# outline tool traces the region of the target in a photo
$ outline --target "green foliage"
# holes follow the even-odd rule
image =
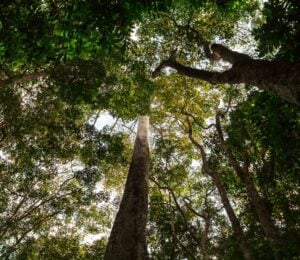
[[[300,186],[298,173],[300,164],[299,160],[300,156],[299,144],[299,110],[298,108],[283,101],[276,97],[264,93],[253,91],[245,101],[240,103],[236,109],[230,114],[230,123],[224,127],[228,136],[228,143],[238,161],[243,165],[247,163],[254,182],[263,197],[268,208],[276,222],[280,223],[279,227],[282,238],[282,244],[283,250],[279,253],[281,257],[290,258],[300,255],[296,245],[299,238],[299,229],[296,223],[300,212],[296,209],[300,202],[297,190]],[[248,228],[246,235],[249,242],[257,254],[257,258],[272,259],[272,251],[265,241],[261,228],[257,222],[256,217],[253,213],[254,209],[245,193],[245,189],[230,168],[228,168],[228,157],[224,154],[224,150],[220,149],[221,145],[216,138],[206,144],[210,146],[212,153],[210,157],[210,162],[221,175],[226,186],[227,192],[236,201],[240,201],[239,206],[240,218]],[[230,252],[230,257],[233,257]]]
[[[112,81],[112,77],[107,76],[105,69],[102,63],[93,60],[89,61],[79,60],[68,64],[59,66],[52,71],[50,79],[54,85],[54,93],[59,96],[62,100],[71,104],[90,104],[94,108],[104,107],[107,100],[112,93],[111,89]]]
[[[1,244],[0,253],[2,257],[12,256],[22,243],[31,238],[32,231],[38,237],[47,235],[52,230],[63,229],[66,236],[70,235],[66,227],[71,224],[71,233],[82,236],[105,228],[110,225],[110,211],[112,206],[106,203],[110,200],[110,196],[106,191],[98,190],[99,183],[103,181],[104,174],[111,168],[127,162],[123,155],[122,135],[118,135],[114,138],[107,134],[100,134],[95,129],[92,137],[91,132],[91,126],[87,126],[87,130],[83,130],[80,143],[72,147],[72,157],[70,153],[67,161],[62,160],[56,150],[53,155],[42,149],[34,156],[27,146],[23,146],[24,152],[13,148],[14,158],[6,149],[5,158],[1,158],[0,167],[2,174],[0,181],[0,186],[2,190],[0,205],[0,234]],[[73,252],[73,243],[67,250],[63,251],[49,248],[55,256],[55,258],[61,257],[65,259],[64,253],[69,254],[68,249],[75,254],[74,259],[80,256],[78,252]],[[32,244],[33,250],[37,250],[39,246]],[[41,252],[37,251],[35,256],[40,258]],[[96,155],[87,158],[85,153]],[[64,150],[63,142],[60,149]],[[47,253],[50,258],[54,255]]]
[[[144,11],[150,12],[153,10],[164,10],[168,5],[163,1],[141,1],[137,3],[134,1],[99,1],[95,0],[89,1],[42,1],[36,0],[6,1],[0,3],[1,13],[0,17],[1,25],[0,35],[1,41],[1,57],[7,64],[28,69],[28,65],[43,65],[50,62],[59,63],[77,59],[88,59],[103,54],[114,53],[120,55],[120,51],[126,47],[126,42],[130,34],[134,21],[140,19]]]
[[[105,129],[99,132],[93,126],[86,125],[86,138],[83,144],[84,144],[80,152],[81,157],[84,163],[89,166],[94,166],[102,161],[106,161],[117,164],[127,164],[127,158],[122,154],[125,149],[125,145],[123,141],[125,135],[121,133],[116,133],[114,134],[110,133]]]
[[[198,150],[189,141],[187,115],[191,119],[194,138],[207,149],[208,163],[218,172],[238,218],[242,224],[246,239],[253,248],[256,259],[271,259],[273,255],[244,187],[231,167],[213,125],[206,129],[213,121],[216,110],[222,110],[230,99],[235,105],[229,116],[225,115],[222,121],[226,141],[241,165],[248,159],[250,173],[257,188],[266,202],[274,220],[280,230],[284,252],[279,257],[288,259],[300,255],[297,245],[299,238],[299,165],[300,151],[298,146],[300,127],[299,109],[265,93],[253,92],[249,94],[234,86],[214,86],[180,76],[168,71],[166,76],[152,82],[149,74],[158,61],[169,57],[171,51],[177,50],[177,59],[193,66],[211,69],[214,65],[203,59],[203,49],[199,47],[199,39],[186,31],[186,24],[195,28],[206,41],[219,41],[229,44],[235,41],[242,45],[244,40],[236,36],[240,19],[245,19],[257,11],[257,1],[243,0],[190,1],[186,0],[162,1],[97,1],[3,0],[0,4],[0,173],[0,256],[9,259],[103,259],[106,242],[106,237],[91,244],[82,243],[87,236],[101,233],[108,234],[119,199],[119,185],[125,181],[132,145],[127,135],[105,127],[101,132],[88,123],[89,119],[104,110],[126,122],[144,114],[150,114],[153,127],[148,238],[151,256],[157,259],[193,259],[197,258],[241,259],[242,255],[213,181],[203,170]],[[271,56],[277,51],[277,57],[293,61],[299,61],[299,3],[291,0],[272,0],[264,4],[265,23],[255,31],[261,56]],[[21,77],[44,71],[45,76],[27,81]],[[134,33],[137,39],[129,38]]]
[[[259,44],[258,48],[259,52],[262,57],[266,56],[269,54],[275,54],[277,58],[288,60],[292,62],[297,62],[300,58],[300,46],[299,42],[300,32],[300,6],[299,1],[295,0],[270,0],[264,4],[263,14],[265,21],[261,26],[254,30],[254,34]]]
[[[122,118],[126,120],[131,120],[135,119],[139,115],[145,115],[150,113],[150,106],[153,99],[153,94],[157,88],[157,85],[148,78],[146,72],[145,63],[128,60],[126,71],[122,71],[122,70],[118,73],[117,86],[115,86],[115,93],[109,101],[110,111],[113,116]]]
[[[83,259],[83,251],[80,247],[78,238],[74,237],[75,238],[69,237],[46,237],[40,238],[37,241],[33,239],[25,242],[22,246],[24,250],[20,249],[20,253],[14,259],[37,259],[41,258],[46,259]]]
[[[91,260],[102,259],[104,255],[105,247],[105,240],[99,240],[95,241],[92,245],[84,245],[80,244],[80,238],[75,236],[68,237],[64,236],[50,236],[48,237],[41,237],[38,239],[30,239],[21,245],[17,253],[15,254],[14,259],[19,260],[29,259],[36,260],[40,259],[51,260],[55,259],[62,260],[68,259],[73,260]]]
[[[2,191],[0,205],[0,221],[1,257],[12,255],[22,242],[31,237],[31,231],[38,236],[46,234],[54,227],[60,228],[71,223],[85,234],[93,230],[103,228],[111,223],[107,215],[114,206],[109,205],[102,208],[97,208],[96,212],[107,212],[100,214],[94,214],[94,203],[107,203],[108,199],[106,195],[96,190],[98,183],[103,180],[104,175],[113,165],[122,171],[122,165],[127,165],[127,155],[123,156],[124,149],[123,140],[124,135],[118,134],[114,137],[109,132],[99,133],[92,125],[86,125],[86,121],[91,117],[91,113],[85,104],[76,104],[68,101],[64,102],[58,94],[53,95],[53,85],[39,82],[34,85],[6,85],[0,95],[1,121],[1,154],[0,165],[1,171],[0,186]]]

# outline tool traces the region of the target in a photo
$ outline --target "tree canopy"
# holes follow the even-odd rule
[[[267,1],[237,0],[100,1],[2,0],[0,6],[0,259],[104,259],[106,246],[116,213],[120,205],[127,174],[132,175],[129,165],[134,165],[134,130],[137,116],[150,116],[150,157],[145,158],[147,173],[143,183],[144,198],[149,197],[148,216],[146,231],[148,255],[154,259],[293,259],[300,256],[299,246],[300,234],[299,218],[300,192],[300,66],[299,59],[300,5],[297,0],[271,0]],[[147,204],[142,206],[129,214],[147,215]],[[109,115],[115,122],[104,127],[100,125]],[[130,184],[134,194],[140,184],[136,181]]]

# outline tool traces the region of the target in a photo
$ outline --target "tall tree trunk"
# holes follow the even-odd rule
[[[232,207],[226,192],[223,182],[222,182],[218,173],[210,170],[206,173],[212,177],[213,181],[217,188],[221,198],[222,203],[225,209],[231,223],[233,230],[235,236],[239,245],[240,249],[243,254],[244,258],[248,260],[253,259],[251,260],[255,259],[251,248],[247,242],[244,235],[240,222],[235,213]]]
[[[252,180],[248,170],[248,167],[244,168],[240,165],[238,161],[235,157],[232,151],[225,140],[224,137],[220,122],[220,115],[221,114],[217,113],[216,120],[216,126],[221,146],[228,158],[230,165],[232,166],[240,180],[246,189],[247,194],[250,200],[253,205],[266,237],[270,244],[275,254],[280,250],[280,244],[281,246],[279,232],[277,229],[271,216],[272,212],[269,211],[264,199],[259,193],[254,184],[253,180]]]
[[[203,146],[194,139],[192,135],[192,129],[189,121],[188,120],[189,126],[189,137],[191,141],[200,152],[201,154],[203,166],[203,171],[211,177],[218,190],[223,205],[229,218],[233,231],[235,237],[239,245],[239,247],[243,255],[246,260],[251,260],[255,259],[253,252],[250,246],[247,242],[242,228],[240,222],[235,213],[232,207],[228,197],[223,183],[218,173],[210,168],[205,151]]]
[[[169,59],[162,62],[153,73],[153,77],[157,76],[164,67],[170,67],[176,70],[181,74],[189,77],[196,78],[206,81],[212,84],[226,83],[231,84],[243,83],[255,86],[261,89],[279,96],[283,99],[289,102],[300,106],[300,63],[291,63],[283,61],[270,61],[258,59],[252,59],[250,56],[230,50],[221,44],[213,44],[211,47],[214,55],[232,64],[231,68],[223,72],[209,71],[189,67],[181,64],[172,59]]]
[[[149,259],[147,251],[146,236],[146,228],[148,208],[148,185],[149,163],[149,145],[148,140],[149,118],[148,116],[139,117],[137,134],[135,142],[133,154],[123,196],[120,207],[115,219],[106,250],[104,260],[140,260]]]
[[[248,260],[255,259],[252,250],[250,246],[247,242],[245,238],[244,233],[239,220],[236,215],[232,207],[223,183],[219,175],[216,171],[214,171],[209,167],[206,159],[206,155],[202,146],[201,146],[200,150],[203,163],[203,169],[206,174],[207,174],[212,177],[213,182],[216,186],[218,191],[221,198],[222,203],[225,209],[231,224],[234,234],[244,258]]]

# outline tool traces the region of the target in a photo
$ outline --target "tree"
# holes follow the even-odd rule
[[[297,122],[299,108],[285,103],[277,97],[271,97],[263,93],[253,92],[245,102],[241,103],[239,107],[231,113],[231,124],[228,128],[229,143],[228,143],[238,160],[245,161],[245,157],[253,168],[250,172],[254,180],[267,209],[276,224],[280,222],[283,224],[277,226],[281,235],[281,249],[278,253],[279,257],[288,257],[299,254],[294,246],[294,242],[299,234],[296,227],[292,228],[293,235],[289,232],[288,224],[294,217],[295,212],[292,213],[289,209],[295,202],[296,197],[289,195],[289,192],[280,193],[280,186],[287,190],[297,190],[299,186],[299,179],[294,175],[299,161],[298,156],[299,150],[294,146],[298,141],[299,137],[297,133],[299,126]],[[285,244],[286,237],[288,237],[289,242]],[[294,181],[285,181],[287,178]]]
[[[171,67],[183,75],[206,81],[212,84],[234,84],[243,83],[255,86],[270,93],[273,93],[281,97],[281,98],[299,106],[300,104],[300,77],[299,73],[300,67],[300,63],[290,63],[283,61],[272,61],[253,59],[250,56],[233,51],[220,44],[212,44],[211,47],[212,52],[210,55],[215,57],[219,57],[225,61],[231,63],[232,67],[230,69],[223,72],[214,72],[187,67],[177,62],[172,58],[162,61],[153,73],[155,78],[164,67]]]
[[[102,201],[102,193],[95,191],[105,172],[108,177],[111,171],[110,163],[122,173],[122,165],[127,159],[122,154],[123,149],[123,134],[115,138],[108,133],[100,133],[86,121],[105,107],[127,119],[134,117],[133,113],[127,111],[118,104],[118,96],[124,97],[132,87],[131,81],[115,74],[116,70],[123,58],[124,51],[133,26],[133,22],[141,17],[142,12],[156,8],[163,9],[165,4],[153,1],[142,2],[138,4],[125,1],[112,3],[95,1],[74,3],[70,1],[14,1],[1,3],[0,27],[1,41],[0,46],[1,73],[0,77],[1,93],[1,151],[4,155],[1,159],[2,176],[0,184],[4,191],[1,197],[1,256],[13,257],[20,245],[30,239],[32,235],[42,236],[54,227],[75,221],[86,233],[99,227],[101,222],[105,231],[105,216],[95,203]],[[93,224],[82,224],[83,216]],[[104,202],[109,200],[105,191]],[[120,90],[117,95],[112,94],[116,89]]]
[[[164,135],[162,136],[156,131],[155,145],[153,152],[153,158],[151,170],[150,203],[149,229],[148,233],[149,239],[149,247],[151,250],[151,257],[156,258],[183,259],[181,258],[196,259],[201,257],[206,258],[211,255],[213,245],[210,235],[213,229],[217,233],[217,227],[220,224],[216,213],[217,211],[215,203],[211,199],[214,189],[208,182],[203,185],[198,185],[198,181],[201,177],[201,172],[193,171],[193,173],[188,169],[191,163],[189,149],[185,147],[175,144],[181,140],[169,140],[167,132],[161,131]],[[185,152],[189,153],[188,156]]]
[[[263,15],[265,20],[262,25],[257,28],[255,28],[253,32],[258,43],[258,49],[260,57],[271,57],[275,54],[276,58],[298,63],[300,59],[300,48],[298,39],[300,31],[299,28],[299,20],[300,6],[298,1],[290,0],[281,1],[271,0],[264,3]]]
[[[111,199],[107,190],[96,190],[97,184],[104,179],[104,173],[108,175],[112,164],[122,172],[122,164],[127,163],[126,156],[120,156],[124,147],[122,143],[123,138],[119,135],[114,136],[93,130],[91,126],[87,126],[87,130],[81,138],[80,153],[75,150],[76,146],[73,146],[73,155],[65,164],[61,158],[49,155],[46,150],[42,150],[47,156],[43,159],[34,154],[35,146],[30,147],[23,154],[15,150],[16,155],[14,163],[3,157],[0,164],[2,175],[0,181],[2,191],[0,205],[0,233],[1,244],[0,255],[4,258],[11,259],[27,241],[32,239],[34,233],[36,238],[55,233],[63,227],[65,236],[80,236],[81,241],[86,234],[108,230],[110,212],[115,206],[108,204]],[[62,149],[61,153],[65,155],[67,153]],[[71,230],[66,227],[71,224]],[[33,158],[28,158],[29,153]]]
[[[136,139],[131,162],[123,196],[118,213],[117,213],[106,250],[104,259],[148,259],[146,239],[146,229],[148,206],[148,185],[149,163],[149,148],[148,139],[149,119],[146,115],[142,117],[139,117],[139,121]]]
[[[230,202],[223,182],[220,177],[219,173],[211,168],[207,159],[207,155],[203,146],[193,138],[192,131],[192,127],[189,118],[187,118],[188,123],[188,127],[189,137],[192,143],[194,144],[201,154],[204,172],[209,175],[212,179],[219,192],[221,199],[227,214],[230,220],[234,233],[236,237],[237,241],[239,241],[239,245],[245,259],[255,259],[254,256],[253,251],[250,246],[246,240],[243,230],[239,221],[232,207]]]
[[[264,11],[267,16],[267,20],[260,30],[256,30],[257,39],[260,35],[266,46],[260,45],[261,49],[261,54],[266,54],[267,49],[271,50],[283,46],[287,47],[290,58],[290,63],[279,53],[280,59],[267,60],[251,58],[251,56],[230,50],[223,44],[211,44],[203,29],[195,22],[191,19],[186,21],[177,21],[172,17],[168,17],[174,25],[173,30],[178,31],[183,39],[190,41],[198,45],[206,59],[210,60],[211,66],[217,60],[221,59],[231,65],[231,69],[226,69],[222,72],[218,69],[212,72],[211,68],[205,69],[199,69],[184,65],[183,62],[177,62],[175,58],[174,48],[169,50],[171,54],[169,58],[163,60],[152,74],[156,78],[163,68],[168,67],[175,69],[180,74],[206,81],[214,85],[227,83],[232,84],[243,83],[277,95],[289,102],[299,106],[299,95],[300,89],[298,53],[297,41],[293,41],[298,33],[299,15],[299,4],[293,1],[287,1],[286,5],[282,4],[277,1],[271,1],[271,3],[266,3]],[[274,30],[268,30],[269,27],[273,27],[274,21],[279,19],[285,20],[284,25]],[[282,38],[279,32],[285,31],[286,37]],[[286,26],[294,28],[290,30],[285,30]],[[199,28],[199,31],[193,27],[193,24]],[[291,57],[292,51],[295,56]],[[293,51],[291,45],[294,46]]]
[[[299,4],[293,0],[271,1],[265,5],[263,21],[255,1],[247,0],[207,1],[203,0],[157,1],[59,1],[1,1],[0,28],[0,189],[0,253],[2,258],[71,258],[75,259],[124,258],[128,252],[139,251],[142,256],[131,256],[127,258],[148,258],[147,247],[151,257],[161,259],[243,259],[277,259],[297,257],[299,236],[299,149],[297,145],[299,137],[299,106],[298,45]],[[119,195],[130,159],[132,145],[127,134],[117,132],[121,122],[127,122],[143,114],[150,114],[153,127],[153,155],[150,164],[149,218],[146,243],[145,232],[147,205],[148,148],[144,149],[144,172],[136,179],[136,152],[134,152],[123,199],[104,255],[111,219],[119,204]],[[115,124],[100,131],[95,128],[97,119],[105,109],[117,119]],[[158,66],[157,72],[167,65],[193,77],[176,74],[167,68],[165,75],[153,80],[150,74]],[[86,244],[86,239],[95,233],[104,237],[92,244]],[[276,97],[249,87],[249,83],[267,91],[277,91]],[[256,43],[251,37],[248,22],[255,27]],[[292,65],[296,76],[282,82],[288,73],[293,74]],[[130,212],[134,199],[141,202]],[[268,75],[273,70],[278,72],[271,80]],[[244,82],[247,87],[227,83]],[[136,223],[131,224],[137,215],[141,216]],[[139,236],[137,247],[131,244]],[[143,191],[136,196],[137,188]],[[244,49],[237,53],[234,48]]]

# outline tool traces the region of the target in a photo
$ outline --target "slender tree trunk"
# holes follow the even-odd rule
[[[222,148],[227,156],[230,164],[233,168],[244,186],[245,186],[247,194],[250,200],[253,205],[266,237],[275,253],[279,251],[281,246],[279,232],[276,227],[272,218],[271,213],[268,208],[263,198],[259,193],[256,188],[247,169],[243,169],[238,162],[230,148],[227,144],[224,138],[220,123],[220,114],[218,113],[216,117],[216,126]]]
[[[207,246],[206,246],[210,229],[211,221],[211,220],[207,213],[207,218],[204,219],[205,223],[204,229],[201,236],[200,245],[201,253],[202,251],[203,260],[208,260],[210,259],[209,255],[207,251]]]
[[[146,227],[148,207],[148,184],[149,162],[149,147],[148,140],[149,116],[141,116],[138,121],[138,127],[133,154],[123,196],[120,207],[115,219],[106,250],[104,260],[140,260],[149,259],[147,251],[146,236]]]
[[[225,209],[231,223],[234,234],[244,258],[248,260],[255,259],[251,248],[247,242],[245,238],[244,233],[239,220],[236,215],[232,207],[228,197],[223,183],[218,173],[217,172],[212,170],[209,166],[206,158],[206,154],[202,145],[198,144],[197,146],[201,153],[201,155],[203,163],[203,169],[205,173],[209,175],[212,179],[218,190],[223,205]]]
[[[245,259],[255,259],[253,255],[252,249],[251,249],[244,236],[244,233],[241,226],[240,222],[237,217],[233,209],[229,200],[224,186],[222,182],[218,173],[213,171],[210,171],[206,174],[208,174],[212,177],[213,181],[217,188],[221,198],[222,203],[225,209],[231,223],[233,230],[235,236],[239,245],[241,252],[242,252]]]
[[[215,84],[223,83],[234,84],[243,83],[255,86],[270,93],[273,93],[279,96],[283,99],[289,102],[300,106],[300,63],[291,63],[283,61],[270,61],[258,59],[252,59],[250,56],[230,50],[224,46],[219,44],[213,44],[211,48],[214,54],[220,58],[231,63],[232,67],[224,72],[208,71],[185,66],[171,59],[163,61],[153,73],[153,77],[157,76],[164,67],[170,67],[176,70],[181,74],[189,77],[196,78]]]
[[[194,139],[192,135],[192,129],[189,121],[188,120],[189,126],[189,137],[191,141],[200,152],[201,154],[204,172],[209,175],[212,179],[217,188],[221,198],[222,203],[225,209],[231,223],[234,235],[239,245],[241,251],[243,255],[246,260],[251,260],[255,259],[253,252],[250,246],[247,242],[245,238],[243,230],[239,221],[232,207],[228,197],[223,183],[218,173],[210,168],[205,151],[203,146]]]

